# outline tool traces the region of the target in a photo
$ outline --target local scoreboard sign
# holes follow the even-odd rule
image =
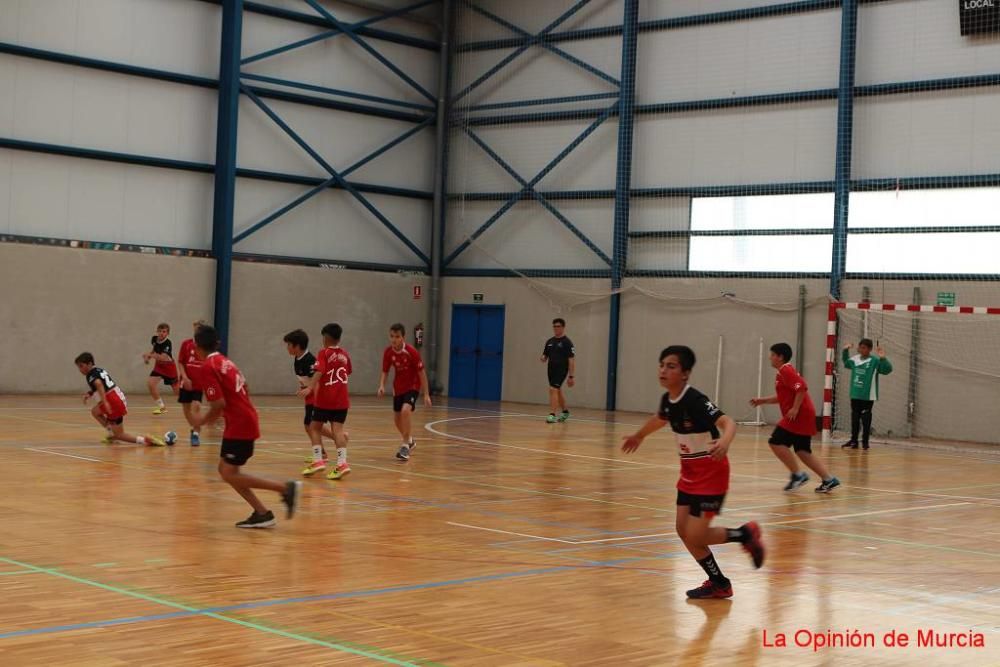
[[[1000,33],[1000,0],[959,0],[960,22],[961,35],[966,35],[984,33]]]

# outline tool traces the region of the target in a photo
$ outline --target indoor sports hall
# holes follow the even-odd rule
[[[0,0],[0,484],[0,666],[339,666],[1000,666],[1000,1],[982,0]]]

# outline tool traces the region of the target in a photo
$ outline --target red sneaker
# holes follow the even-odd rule
[[[757,522],[752,521],[740,527],[750,536],[747,541],[742,543],[742,547],[751,557],[753,561],[754,567],[759,569],[763,565],[765,558],[765,548],[762,541],[762,530]]]
[[[733,593],[731,583],[721,587],[710,580],[706,580],[700,587],[686,591],[687,598],[696,599],[708,599],[712,598],[719,599],[724,599],[732,597]]]

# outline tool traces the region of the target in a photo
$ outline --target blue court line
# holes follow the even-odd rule
[[[0,639],[114,626],[151,621],[167,620],[271,607],[280,605],[376,596],[386,594],[427,590],[466,584],[535,576],[559,572],[575,570],[577,566],[554,566],[550,567],[489,575],[374,589],[270,600],[255,601],[231,605],[140,616],[127,617],[82,623],[51,626],[0,633]]]

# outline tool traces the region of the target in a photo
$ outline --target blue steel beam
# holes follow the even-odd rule
[[[343,34],[342,30],[334,29],[253,55],[242,59],[241,64],[246,65],[277,55]],[[401,8],[348,25],[352,32],[357,33],[358,29],[391,18],[414,11],[428,5],[436,3],[440,0],[424,0],[418,3]]]
[[[330,174],[342,188],[346,190],[388,229],[395,236],[426,264],[429,263],[429,258],[384,215],[365,197],[354,188],[338,172],[271,109],[251,91],[243,86],[243,91],[253,103],[257,106],[291,138],[298,145]]]
[[[612,76],[559,48],[547,43],[544,39],[540,40],[534,35],[514,24],[467,0],[465,4],[481,15],[514,32],[529,40],[531,44],[541,47],[613,85],[619,88],[620,82]]]
[[[318,184],[292,201],[240,233],[234,239],[234,243],[238,243],[271,223],[322,191],[331,187],[338,180],[335,175]],[[434,120],[433,116],[426,122],[411,129],[375,150],[342,171],[339,176],[344,179],[351,173],[371,161],[375,159],[427,126]]]
[[[545,98],[481,104],[472,105],[462,109],[465,113],[486,110],[531,106],[550,105],[617,98],[619,97],[619,92],[612,92]],[[461,124],[461,120],[454,123]]]
[[[325,20],[312,14],[304,13],[249,0],[244,0],[244,11],[248,13],[255,13],[298,23],[320,27],[329,27],[329,23]],[[355,32],[360,35],[382,40],[432,51],[439,51],[439,45],[434,41],[376,28],[362,27]],[[217,5],[221,4],[222,0],[199,0],[207,3]]]
[[[359,99],[389,105],[432,112],[436,109],[432,106],[424,104],[392,99],[374,95],[359,93],[301,82],[287,80],[275,77],[242,72],[241,79],[256,81],[334,95],[355,99]]]
[[[228,344],[232,273],[233,241],[233,227],[236,177],[237,131],[239,112],[239,62],[241,47],[243,0],[223,0],[217,123],[217,135],[213,217],[212,249],[216,262],[216,274],[214,308],[214,324],[221,342],[221,350],[225,353]]]
[[[835,298],[840,298],[840,288],[846,269],[846,258],[848,238],[848,224],[853,132],[853,99],[856,61],[858,5],[856,0],[843,0],[842,5],[840,57],[834,188],[833,238],[830,279],[830,294]]]
[[[572,233],[579,239],[606,264],[611,265],[613,261],[608,256],[555,207],[536,191],[498,154],[484,141],[474,133],[467,129],[466,134],[513,178],[522,186],[522,191],[526,193],[532,193],[534,198]]]
[[[340,30],[349,38],[397,76],[429,100],[436,105],[436,97],[422,86],[360,37],[346,25],[341,22],[330,12],[313,0],[303,0],[332,25]]]
[[[533,178],[527,184],[529,188],[533,188],[543,178],[606,120],[618,106],[617,102],[606,110],[605,114],[594,121]],[[464,251],[474,241],[521,199],[520,195],[527,192],[523,187],[518,193],[514,193],[505,203],[466,240],[457,246],[444,260],[444,266],[448,265]]]
[[[610,301],[607,374],[606,389],[606,410],[616,410],[618,360],[619,352],[621,296],[620,291],[627,266],[628,238],[630,216],[631,186],[635,107],[635,86],[637,51],[638,0],[625,0],[623,21],[621,76],[621,95],[619,103],[619,116],[613,225],[613,257],[611,283],[612,292]]]
[[[527,50],[531,45],[535,43],[590,2],[590,0],[580,0],[530,39],[526,40],[524,44],[506,56],[475,80],[463,89],[452,98],[451,103],[455,104],[469,93]],[[474,9],[475,5],[470,5]]]

